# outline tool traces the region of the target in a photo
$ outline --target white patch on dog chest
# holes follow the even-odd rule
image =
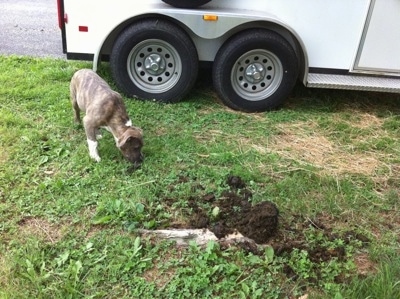
[[[126,123],[125,125],[128,126],[132,126],[132,122],[130,118]]]

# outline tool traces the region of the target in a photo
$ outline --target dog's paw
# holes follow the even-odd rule
[[[89,153],[90,157],[96,161],[96,162],[100,162],[101,160],[100,156],[98,155],[97,151],[90,151]]]
[[[90,157],[96,161],[96,162],[100,162],[101,160],[102,159],[98,156],[92,156]]]

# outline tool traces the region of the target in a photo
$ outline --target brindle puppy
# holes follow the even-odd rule
[[[100,128],[105,128],[113,134],[117,146],[125,158],[129,161],[134,164],[134,168],[138,168],[143,160],[141,150],[143,143],[143,137],[141,128],[132,126],[132,123],[127,113],[124,103],[120,94],[112,90],[108,84],[99,76],[91,70],[87,69],[83,69],[76,72],[71,79],[70,88],[71,101],[74,111],[74,121],[80,124],[80,110],[86,113],[83,119],[83,123],[87,137],[90,157],[99,162],[100,158],[97,149],[97,136]]]

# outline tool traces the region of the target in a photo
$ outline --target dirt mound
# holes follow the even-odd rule
[[[260,244],[266,243],[270,238],[276,234],[278,226],[278,217],[279,213],[275,204],[268,201],[261,202],[252,206],[249,200],[252,196],[251,192],[245,188],[245,183],[239,176],[228,176],[227,183],[231,190],[222,192],[220,199],[211,194],[205,195],[200,201],[197,199],[190,199],[189,204],[194,213],[189,220],[191,228],[209,228],[218,238],[222,238],[236,231]],[[211,203],[214,208],[211,215],[202,209],[199,204],[205,201]]]
[[[181,211],[184,218],[172,223],[165,224],[165,227],[177,229],[208,229],[218,238],[222,250],[229,248],[236,247],[256,255],[264,255],[264,249],[268,246],[273,247],[274,255],[285,257],[293,262],[284,264],[283,273],[293,281],[306,281],[306,284],[315,285],[326,275],[326,266],[330,263],[341,263],[336,274],[332,274],[336,283],[342,283],[346,281],[346,275],[341,273],[346,271],[346,262],[353,253],[354,248],[363,248],[370,243],[369,238],[361,234],[351,227],[341,225],[341,220],[331,215],[322,213],[311,218],[307,215],[295,214],[283,211],[279,212],[277,206],[269,200],[253,204],[251,200],[253,195],[242,178],[238,176],[229,176],[226,180],[227,189],[218,195],[214,193],[192,196],[187,199],[188,209]],[[182,176],[175,184],[170,186],[172,190],[179,184],[192,184],[192,192],[206,190],[196,180],[192,183],[190,177]],[[244,237],[240,242],[234,243],[229,241],[233,239],[223,237],[236,232],[241,233]],[[304,268],[301,263],[306,264],[309,272],[306,277],[301,272]],[[164,199],[172,204],[176,201],[171,197]],[[336,231],[337,226],[348,229]],[[364,272],[358,272],[359,276],[365,273],[365,269],[360,269]]]
[[[334,249],[328,249],[326,243],[342,240],[344,245],[352,241],[357,241],[367,245],[369,242],[368,238],[350,229],[340,234],[335,233],[333,227],[337,221],[332,216],[318,215],[312,219],[305,215],[291,215],[287,213],[280,214],[276,205],[268,200],[255,204],[251,203],[252,192],[246,188],[246,184],[240,176],[230,176],[225,180],[228,188],[218,196],[213,193],[206,194],[201,196],[191,196],[187,200],[190,213],[185,215],[187,219],[184,223],[180,222],[168,223],[167,227],[178,229],[199,229],[206,228],[213,232],[217,238],[221,239],[230,234],[237,232],[261,245],[273,246],[275,254],[280,255],[290,254],[294,250],[304,250],[310,253],[310,260],[326,261],[332,258],[342,258],[344,254],[342,245]],[[326,241],[311,244],[305,234],[313,230]],[[190,178],[183,176],[174,184],[190,183]],[[192,189],[206,189],[195,182]],[[176,200],[171,198],[165,200],[172,203]]]

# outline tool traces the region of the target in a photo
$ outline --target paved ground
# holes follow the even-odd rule
[[[0,0],[0,54],[5,54],[28,55],[40,57],[47,57],[66,58],[62,51],[61,32],[58,27],[57,11],[56,0]]]

